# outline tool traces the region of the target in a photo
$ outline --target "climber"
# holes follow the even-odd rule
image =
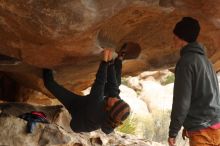
[[[96,76],[96,78],[91,88],[90,94],[86,96],[81,96],[77,95],[72,92],[67,90],[56,82],[53,77],[52,70],[48,69],[43,69],[43,75],[44,83],[47,89],[64,105],[71,115],[72,119],[70,125],[74,132],[88,132],[96,130],[100,128],[104,133],[109,134],[127,118],[130,113],[130,108],[128,104],[119,97],[119,86],[121,83],[121,78],[122,60],[126,58],[127,59],[134,59],[126,52],[130,48],[125,44],[118,52],[118,57],[115,59],[112,58],[112,49],[104,49],[103,54],[103,59],[100,64]],[[140,53],[140,47],[136,51]],[[137,57],[138,55],[134,56]]]

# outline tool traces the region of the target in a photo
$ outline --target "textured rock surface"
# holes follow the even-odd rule
[[[54,113],[49,111],[54,111],[55,107],[51,109],[51,107],[42,107],[25,104],[11,104],[7,103],[7,109],[5,104],[0,104],[1,109],[0,116],[0,129],[2,129],[0,135],[0,145],[21,146],[46,146],[44,145],[53,146],[102,146],[113,146],[111,145],[118,146],[162,146],[162,144],[146,140],[140,139],[134,136],[118,133],[113,133],[109,135],[106,135],[99,131],[88,133],[75,133],[67,129],[61,124],[56,121],[66,121],[65,125],[68,126],[68,121],[65,117],[70,116],[62,110],[62,111]],[[50,124],[43,124],[37,123],[37,125],[31,134],[27,134],[25,130],[27,122],[15,116],[19,113],[24,113],[28,111],[32,111],[33,109],[43,111],[47,114],[57,117],[52,119],[49,116]],[[58,117],[57,114],[63,115]],[[23,109],[20,108],[21,105],[23,106]]]
[[[5,115],[9,115],[17,117],[22,114],[24,113],[28,113],[32,111],[40,111],[44,112],[47,116],[47,118],[50,123],[54,123],[61,126],[66,131],[70,132],[72,131],[69,125],[71,118],[67,110],[60,105],[48,106],[41,106],[34,104],[20,103],[16,103],[1,103],[0,106],[0,114]],[[38,100],[42,100],[39,98],[38,96]]]
[[[13,67],[0,65],[0,70],[4,72],[10,72],[10,76],[23,85],[29,87],[42,91],[48,94],[43,87],[40,79],[41,75],[40,69],[35,67],[43,67],[54,68],[57,70],[56,79],[62,84],[72,90],[78,91],[90,85],[97,67],[101,50],[99,44],[100,38],[96,35],[101,34],[108,35],[109,40],[113,42],[118,49],[124,42],[130,41],[138,43],[142,47],[142,52],[139,58],[135,60],[128,61],[124,63],[124,73],[134,73],[138,71],[158,69],[170,67],[175,63],[178,57],[177,50],[173,48],[172,37],[172,29],[176,21],[180,20],[182,16],[193,16],[200,20],[202,28],[201,35],[199,39],[208,47],[207,53],[218,71],[220,69],[219,54],[220,43],[218,39],[220,35],[219,29],[220,25],[219,19],[220,13],[220,1],[206,0],[122,0],[96,0],[92,1],[88,0],[81,0],[75,1],[69,0],[59,1],[49,0],[45,1],[41,0],[36,1],[32,0],[17,1],[11,0],[1,0],[0,5],[0,42],[0,54],[4,54],[22,60],[25,64]]]

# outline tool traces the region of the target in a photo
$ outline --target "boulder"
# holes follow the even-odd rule
[[[139,98],[143,100],[147,105],[149,109],[150,112],[152,112],[156,110],[171,110],[172,104],[173,88],[173,84],[174,83],[163,86],[159,83],[154,81],[143,81],[142,83],[143,89],[141,93],[140,94]]]

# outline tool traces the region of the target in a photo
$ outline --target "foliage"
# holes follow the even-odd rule
[[[135,114],[131,114],[127,120],[125,121],[123,125],[117,128],[117,130],[124,133],[131,134],[144,138],[151,141],[154,141],[162,143],[167,144],[167,140],[169,128],[170,118],[170,110],[160,109],[162,110],[156,110],[156,109],[150,113],[146,116],[143,116]],[[170,74],[163,78],[163,79],[161,82],[162,85],[166,85],[174,82],[175,78],[174,74]],[[127,78],[122,78],[122,84],[123,84],[129,87],[134,88],[130,84]],[[142,90],[136,90],[136,92],[138,95],[140,91],[140,94]]]
[[[130,88],[132,88],[132,85],[131,85],[126,77],[122,77],[121,80],[121,84],[125,85]]]
[[[145,138],[146,139],[163,143],[167,143],[168,131],[169,124],[170,120],[170,111],[166,110],[165,111],[157,110],[159,111],[155,111],[147,116],[144,117],[139,115],[133,114],[126,119],[123,125],[120,126],[116,129],[119,131],[128,134],[130,134]]]
[[[161,83],[162,85],[166,85],[174,82],[175,78],[174,74],[172,74],[167,76],[166,77],[163,81],[162,79]]]
[[[124,124],[120,126],[116,129],[119,131],[124,133],[129,134],[135,135],[135,131],[136,127],[135,122],[137,122],[137,119],[132,119],[132,117],[130,116],[122,123]]]
[[[170,110],[162,110],[164,111],[159,110],[158,111],[154,111],[152,114],[152,115],[154,122],[154,126],[153,124],[154,130],[154,135],[152,140],[155,141],[163,143],[167,143],[168,131],[170,129],[168,129],[170,121]]]

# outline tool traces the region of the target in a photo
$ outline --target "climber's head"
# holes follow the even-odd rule
[[[123,100],[116,97],[107,97],[106,100],[106,108],[105,108],[107,113],[105,122],[103,124],[101,128],[103,132],[107,134],[111,133],[114,129],[115,128],[122,124],[125,119],[129,116],[130,112],[130,106],[124,101]]]

